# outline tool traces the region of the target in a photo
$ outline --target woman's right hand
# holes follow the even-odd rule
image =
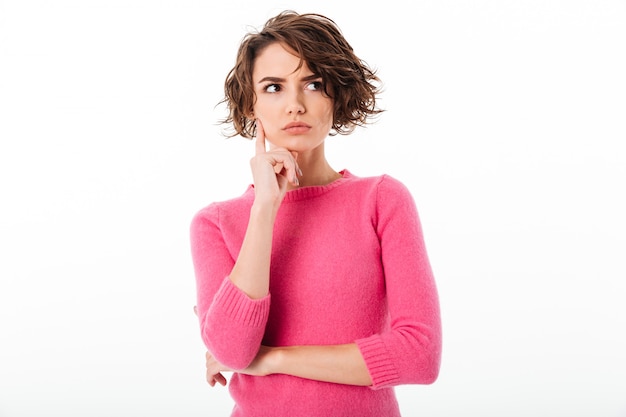
[[[297,163],[297,153],[279,147],[266,151],[265,134],[261,121],[257,119],[257,134],[255,148],[255,155],[250,161],[255,189],[255,202],[263,204],[272,204],[275,209],[279,207],[285,195],[289,182],[295,186],[299,186],[298,175],[301,173]]]

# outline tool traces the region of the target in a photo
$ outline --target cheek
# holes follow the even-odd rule
[[[259,120],[262,124],[266,139],[270,142],[273,137],[278,133],[280,129],[277,123],[271,117],[267,117],[266,114],[262,113],[255,112],[254,117],[255,120]]]
[[[268,108],[268,106],[263,104],[264,103],[258,103],[253,106],[253,114],[255,119],[259,119],[263,121],[267,120],[268,122],[273,118],[271,108]]]

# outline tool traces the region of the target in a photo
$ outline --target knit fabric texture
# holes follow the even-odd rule
[[[212,203],[198,212],[191,221],[191,250],[196,276],[198,313],[201,337],[207,348],[219,362],[234,369],[245,369],[254,358],[261,344],[271,346],[357,344],[368,368],[373,384],[367,387],[328,383],[279,374],[255,377],[233,372],[229,382],[229,391],[235,403],[232,416],[313,416],[388,417],[400,415],[393,387],[402,384],[429,384],[435,381],[439,372],[442,342],[439,300],[414,199],[405,185],[391,176],[359,177],[344,169],[341,178],[325,186],[304,187],[288,191],[279,209],[274,227],[270,273],[270,294],[263,299],[251,299],[230,281],[228,276],[237,258],[247,226],[255,189],[251,184],[242,195],[231,200]]]

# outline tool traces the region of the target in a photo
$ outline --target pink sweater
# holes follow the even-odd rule
[[[254,197],[253,185],[239,198],[212,204],[198,212],[191,223],[191,245],[197,285],[197,305],[202,337],[208,349],[218,361],[234,369],[243,369],[252,361],[261,344],[273,346],[341,344],[355,342],[363,355],[373,382],[371,388],[321,382],[278,374],[257,378],[234,372],[229,383],[230,392],[236,404],[232,416],[294,417],[305,416],[387,417],[400,415],[393,387],[400,384],[429,384],[437,379],[441,356],[441,328],[438,295],[423,239],[421,227],[414,202],[407,188],[390,176],[360,178],[344,170],[342,178],[326,186],[305,187],[288,192],[278,212],[274,229],[269,296],[259,300],[250,299],[227,278],[239,253]]]

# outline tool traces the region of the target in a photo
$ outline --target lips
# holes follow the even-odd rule
[[[288,133],[293,134],[300,134],[308,132],[311,128],[312,127],[307,124],[302,122],[291,122],[283,127],[283,130]]]

